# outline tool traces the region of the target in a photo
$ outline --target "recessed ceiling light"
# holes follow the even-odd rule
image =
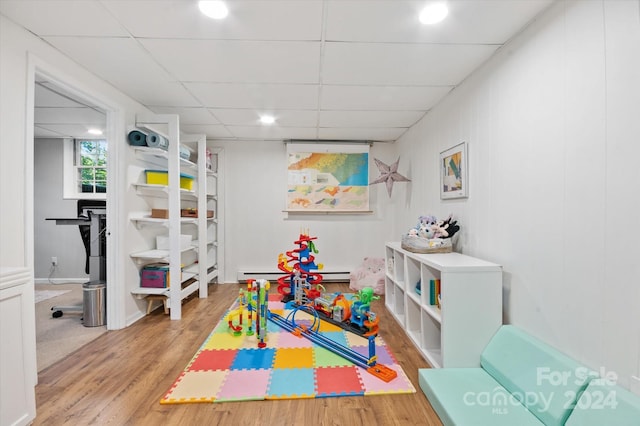
[[[228,14],[228,9],[223,1],[199,1],[199,8],[202,13],[207,16],[214,19],[221,19],[225,18]]]
[[[419,15],[419,19],[422,24],[429,25],[435,24],[440,22],[445,19],[448,14],[448,9],[445,3],[437,2],[439,3],[432,3],[426,6]]]
[[[262,124],[269,125],[274,123],[275,121],[275,117],[268,115],[264,115],[260,117],[260,121]]]
[[[103,131],[99,129],[95,128],[90,128],[92,129],[88,129],[88,133],[94,135],[102,135],[103,133]]]

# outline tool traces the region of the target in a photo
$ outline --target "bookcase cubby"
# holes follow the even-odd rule
[[[459,253],[416,254],[402,249],[400,242],[390,242],[385,245],[386,272],[385,285],[385,305],[432,367],[476,367],[480,365],[480,355],[488,342],[502,323],[502,266]],[[431,292],[440,288],[440,302]]]

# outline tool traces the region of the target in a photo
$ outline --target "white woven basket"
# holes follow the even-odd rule
[[[416,253],[426,254],[431,253],[448,253],[453,251],[453,246],[451,238],[443,239],[428,239],[416,236],[405,234],[401,240],[401,247],[405,250]]]

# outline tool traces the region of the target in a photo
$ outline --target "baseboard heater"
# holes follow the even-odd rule
[[[238,282],[243,283],[250,279],[265,279],[274,282],[281,276],[286,275],[280,271],[254,271],[246,270],[246,271],[237,271],[237,278]],[[346,271],[330,271],[321,270],[313,272],[319,272],[323,277],[323,282],[348,282],[349,278],[350,272]]]

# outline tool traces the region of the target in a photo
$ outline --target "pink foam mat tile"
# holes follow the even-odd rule
[[[305,338],[301,336],[297,336],[292,333],[288,332],[284,332],[279,334],[278,340],[278,344],[280,348],[308,348],[313,346],[313,344],[310,340]]]
[[[271,370],[267,369],[254,370],[253,368],[248,370],[234,370],[230,371],[225,381],[216,398],[216,402],[243,400],[264,400],[267,394],[270,380]]]
[[[397,377],[389,382],[386,382],[369,373],[363,369],[359,369],[359,374],[365,390],[365,395],[404,393],[415,393],[416,391],[414,387],[400,366],[396,364],[386,366],[397,372]]]

